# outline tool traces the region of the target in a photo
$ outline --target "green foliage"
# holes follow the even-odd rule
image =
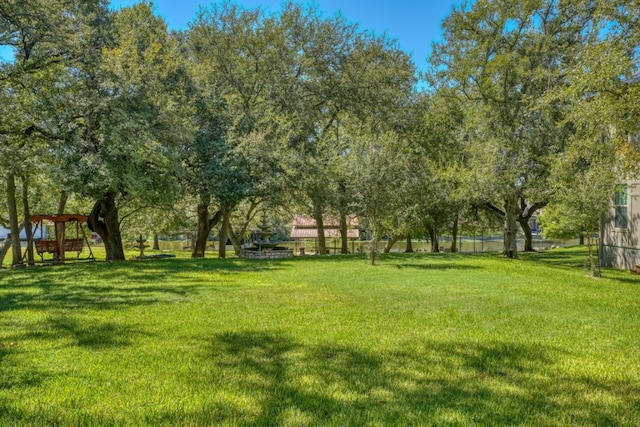
[[[354,167],[353,174],[355,179],[351,186],[354,190],[357,205],[361,207],[363,213],[368,222],[368,230],[371,234],[371,244],[369,255],[372,264],[375,264],[378,242],[387,230],[384,226],[384,221],[394,209],[395,198],[390,196],[396,188],[402,187],[402,165],[406,159],[402,156],[403,142],[396,133],[389,132],[378,136],[369,135],[369,139],[363,139],[350,153]]]
[[[613,194],[620,183],[619,171],[616,167],[617,155],[614,147],[602,139],[595,145],[591,145],[587,139],[574,140],[564,156],[558,157],[554,165],[552,172],[554,194],[550,206],[541,217],[545,235],[552,238],[562,238],[568,235],[576,236],[580,234],[588,234],[597,233],[603,216],[610,206]]]
[[[637,74],[640,16],[637,2],[593,0],[476,1],[456,7],[443,23],[443,39],[434,45],[426,92],[416,92],[415,66],[394,40],[361,29],[342,15],[326,16],[314,6],[290,2],[274,13],[223,2],[201,9],[188,31],[169,34],[163,20],[154,15],[151,1],[111,12],[106,0],[5,0],[0,7],[0,45],[13,47],[16,61],[0,63],[0,154],[2,192],[15,193],[13,181],[31,183],[27,192],[36,208],[54,212],[59,193],[70,194],[87,211],[87,200],[112,201],[112,225],[130,234],[174,227],[195,228],[195,212],[210,225],[219,207],[242,236],[260,204],[272,209],[342,217],[356,213],[379,234],[423,233],[426,226],[438,233],[456,223],[475,228],[481,206],[503,215],[506,252],[514,254],[517,228],[535,209],[550,204],[544,220],[548,234],[592,232],[617,182],[636,176],[640,154],[633,138],[639,119]],[[18,227],[19,215],[15,194],[5,194],[0,205],[0,218],[12,211],[11,227]]]
[[[77,191],[99,197],[107,190],[114,190],[140,201],[159,202],[174,193],[176,164],[175,157],[176,143],[181,137],[179,100],[172,88],[174,78],[180,78],[175,47],[168,35],[165,23],[153,15],[149,5],[139,4],[131,8],[122,9],[113,19],[113,27],[104,31],[111,31],[113,38],[112,44],[100,47],[102,53],[98,63],[99,70],[87,76],[87,80],[77,82],[89,86],[90,90],[80,92],[81,97],[93,99],[80,127],[82,134],[76,134],[73,153],[79,157],[73,168],[80,168],[79,180],[74,183]],[[95,89],[90,89],[95,84]]]
[[[438,233],[443,231],[460,215],[464,208],[473,204],[473,197],[468,179],[469,171],[464,150],[464,141],[460,138],[463,116],[462,103],[451,93],[443,89],[430,94],[420,94],[411,110],[411,120],[407,132],[409,144],[404,172],[405,184],[401,186],[404,211],[407,216],[407,222],[413,225],[413,229],[424,233],[426,225]]]
[[[223,179],[216,183],[216,198],[221,203],[238,189],[241,196],[262,196],[272,205],[285,201],[302,207],[303,211],[320,215],[330,211],[346,214],[350,208],[343,194],[356,188],[349,184],[354,180],[348,154],[362,139],[391,128],[390,121],[399,114],[396,109],[408,97],[414,80],[414,69],[407,56],[389,39],[364,32],[341,16],[324,17],[315,7],[288,3],[278,13],[267,14],[261,9],[247,10],[227,2],[201,11],[187,35],[189,49],[195,59],[194,72],[202,89],[222,98],[231,119],[226,140],[232,144],[234,155],[226,166],[222,155],[216,168]]]
[[[506,260],[489,255],[465,256],[446,254],[381,256],[378,268],[367,267],[359,257],[305,257],[279,262],[174,259],[121,263],[96,263],[1,273],[0,378],[0,424],[39,425],[403,425],[462,424],[499,425],[634,425],[640,416],[637,357],[639,279],[622,272],[607,272],[609,278],[596,280],[585,277],[582,266],[585,251],[572,249],[524,255],[520,261]]]
[[[562,152],[572,129],[563,122],[569,107],[567,102],[540,103],[545,94],[558,92],[566,83],[565,75],[574,65],[575,60],[572,54],[580,48],[582,40],[581,35],[585,28],[582,14],[572,15],[565,4],[552,1],[514,1],[498,2],[481,0],[454,10],[443,23],[444,41],[434,46],[432,78],[434,83],[451,90],[464,101],[464,138],[468,146],[466,153],[476,176],[476,192],[484,202],[504,210],[505,230],[505,252],[515,254],[516,220],[530,210],[530,206],[547,204],[550,196],[548,181],[551,161],[557,154]]]

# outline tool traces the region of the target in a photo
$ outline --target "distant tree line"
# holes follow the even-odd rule
[[[203,257],[211,230],[238,248],[261,212],[306,213],[319,223],[319,253],[326,253],[322,220],[328,215],[341,220],[343,252],[347,252],[347,216],[356,214],[366,222],[374,243],[384,234],[392,240],[427,234],[437,252],[439,234],[451,233],[454,244],[458,233],[496,219],[504,225],[504,255],[517,258],[516,233],[524,232],[526,250],[533,250],[529,218],[545,206],[544,227],[557,235],[593,233],[617,186],[637,166],[637,152],[626,136],[639,130],[639,85],[633,83],[640,51],[640,4],[619,0],[479,0],[454,7],[442,25],[443,39],[434,44],[428,68],[422,75],[394,40],[363,30],[341,15],[326,16],[314,7],[288,2],[276,14],[223,1],[200,10],[186,31],[170,31],[148,1],[114,12],[106,0],[4,0],[0,5],[0,45],[13,47],[14,59],[0,63],[0,191],[0,222],[11,230],[11,238],[0,246],[1,258],[11,248],[14,265],[22,262],[19,235],[22,226],[30,234],[29,213],[78,210],[89,212],[89,225],[104,241],[108,260],[124,260],[122,233],[158,233],[169,230],[195,230],[193,257]]]

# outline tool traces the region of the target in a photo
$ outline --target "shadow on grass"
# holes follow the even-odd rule
[[[553,268],[578,271],[582,270],[586,275],[590,275],[590,264],[588,252],[588,248],[583,246],[574,247],[543,251],[531,253],[523,253],[521,257],[524,261],[531,262]],[[610,268],[600,268],[598,271],[602,277],[624,283],[635,285],[640,285],[640,275],[633,274],[627,270],[623,270]],[[594,254],[597,263],[597,253]]]
[[[444,263],[431,263],[427,264],[409,263],[401,263],[394,265],[398,269],[402,269],[409,268],[407,269],[426,270],[476,270],[483,269],[482,267],[475,265],[471,265],[459,263],[453,263],[448,262]]]
[[[14,342],[15,346],[11,345],[8,341],[3,343],[0,349],[0,362],[3,368],[0,372],[0,391],[16,388],[25,388],[40,387],[53,376],[52,372],[60,373],[56,366],[24,366],[30,359],[22,359],[18,362],[12,357],[14,353],[24,356],[26,352],[39,352],[38,343],[42,342],[55,342],[59,347],[72,346],[97,351],[116,348],[123,348],[129,346],[146,333],[136,329],[127,324],[123,325],[110,321],[94,320],[90,323],[83,323],[69,314],[49,317],[41,321],[33,323],[27,332],[23,332],[19,334],[10,334],[9,339]],[[4,418],[4,412],[0,406],[0,421]],[[31,341],[31,346],[23,346],[26,341]],[[14,414],[8,419],[17,419],[18,414]]]
[[[614,280],[618,282],[627,284],[640,286],[640,275],[623,270],[603,269],[603,277]]]
[[[261,272],[284,268],[280,262],[253,262],[241,260],[191,259],[170,259],[168,260],[147,260],[138,262],[96,263],[88,264],[41,267],[25,270],[5,272],[0,290],[0,312],[17,309],[28,308],[34,309],[63,308],[115,309],[121,307],[145,305],[193,297],[205,290],[209,292],[233,284],[234,275],[249,272]]]
[[[169,286],[88,286],[59,283],[55,281],[45,281],[40,283],[36,287],[24,285],[13,291],[7,291],[6,289],[15,289],[10,285],[4,286],[0,295],[0,312],[21,309],[46,310],[71,309],[94,309],[105,310],[170,302],[196,295],[200,292],[202,286],[189,285]]]
[[[97,276],[102,280],[132,280],[162,281],[166,278],[183,273],[196,272],[207,272],[225,274],[252,272],[272,271],[282,268],[285,260],[268,260],[216,259],[203,259],[180,258],[176,259],[153,259],[138,261],[106,262],[97,262],[78,264],[69,264],[53,266],[39,266],[22,270],[7,270],[0,272],[0,277],[7,283],[16,286],[33,284],[38,282],[41,277],[47,277],[56,278],[62,281],[80,283],[85,280],[91,280]]]
[[[287,261],[295,264],[296,263],[312,262],[317,263],[350,263],[354,261],[366,259],[365,254],[361,253],[354,253],[350,254],[337,254],[317,255],[313,255],[295,256]]]
[[[92,320],[90,324],[82,323],[70,316],[71,315],[59,316],[52,316],[41,322],[34,324],[31,331],[17,339],[43,339],[48,341],[63,340],[71,346],[76,346],[95,350],[125,347],[131,345],[132,341],[141,336],[143,332],[136,330],[129,325],[124,325],[109,321]]]
[[[186,372],[179,387],[192,397],[187,400],[162,406],[141,408],[127,418],[80,410],[77,414],[70,414],[61,408],[49,408],[46,414],[36,407],[31,411],[4,403],[0,405],[0,420],[10,420],[16,424],[69,424],[79,416],[90,425],[232,425],[236,426],[323,425],[633,425],[640,415],[640,386],[631,379],[625,382],[607,377],[568,375],[559,366],[570,356],[551,346],[510,342],[420,341],[408,342],[395,349],[373,351],[336,344],[299,343],[281,332],[250,331],[219,333],[204,341],[192,358],[191,373]],[[95,344],[88,327],[53,318],[53,326],[91,346]],[[26,371],[31,378],[15,378],[11,384],[3,384],[0,389],[37,386],[45,379],[42,373]],[[108,345],[122,345],[116,341]]]
[[[187,423],[198,425],[232,424],[241,426],[260,425],[512,425],[518,424],[541,425],[571,424],[578,425],[630,425],[639,414],[640,388],[637,384],[586,378],[554,376],[554,364],[562,355],[555,349],[538,345],[525,345],[508,342],[473,343],[461,342],[420,342],[392,351],[374,353],[338,345],[301,345],[282,334],[248,331],[236,333],[225,333],[214,336],[208,344],[207,364],[217,367],[211,377],[193,374],[201,383],[191,385],[199,390],[216,384],[214,392],[231,400],[217,399],[201,410],[177,412],[157,412],[149,418],[151,424],[172,425]]]
[[[520,253],[521,259],[527,261],[545,265],[545,266],[566,269],[581,269],[588,268],[588,251],[586,247],[575,247],[568,249],[563,249],[547,250],[536,252],[526,252]]]
[[[2,370],[0,370],[0,391],[9,390],[16,388],[26,388],[39,387],[49,379],[51,376],[39,367],[26,367],[22,364],[18,367],[12,366],[10,361],[4,362],[5,356],[10,357],[11,353],[15,351],[13,348],[8,348],[4,347],[0,349],[0,361],[2,364]],[[10,419],[17,420],[19,419],[20,414],[16,414],[12,415],[8,408],[3,408],[0,403],[0,420],[4,419],[5,414],[10,414]]]

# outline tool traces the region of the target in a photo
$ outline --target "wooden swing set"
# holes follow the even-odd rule
[[[33,244],[37,253],[40,257],[42,262],[45,262],[44,255],[48,253],[53,254],[53,258],[47,261],[60,262],[65,262],[67,258],[66,252],[76,252],[76,259],[79,261],[85,242],[89,253],[87,259],[95,260],[90,243],[84,228],[87,221],[87,217],[79,214],[56,214],[52,215],[35,215],[30,217],[30,221],[35,225],[31,238],[27,245],[27,249],[24,253],[23,260],[27,259],[28,249]],[[53,238],[45,239],[44,231],[46,226],[53,224],[54,230]],[[75,237],[69,238],[67,235],[67,224],[72,224],[75,223]],[[39,238],[35,238],[38,234],[38,230],[40,231]]]

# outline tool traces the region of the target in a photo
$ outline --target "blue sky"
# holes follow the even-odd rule
[[[314,4],[328,17],[340,11],[346,19],[359,24],[362,30],[371,30],[378,34],[385,32],[390,37],[397,40],[404,51],[411,54],[416,65],[420,68],[425,68],[432,41],[439,39],[441,34],[440,23],[450,13],[452,5],[460,5],[463,0],[315,0]],[[200,5],[207,6],[212,2],[200,0],[154,0],[156,13],[164,18],[170,27],[176,29],[186,29],[189,23],[194,17]],[[279,11],[285,0],[236,0],[235,2],[248,8],[263,7],[272,12]],[[137,0],[112,0],[111,5],[115,8],[136,4]],[[300,3],[307,4],[306,0],[301,0]]]
[[[315,0],[314,4],[326,15],[330,16],[340,11],[347,20],[359,24],[361,29],[374,31],[378,35],[385,33],[391,38],[398,40],[401,48],[412,55],[414,63],[424,70],[432,42],[439,39],[441,34],[440,26],[442,21],[450,12],[453,5],[459,5],[463,0]],[[154,0],[155,12],[166,20],[171,29],[186,29],[201,5],[208,6],[212,2],[204,0]],[[272,12],[279,11],[285,0],[236,0],[235,2],[247,8],[263,7]],[[111,7],[116,9],[134,4],[139,0],[111,0]],[[0,47],[0,59],[11,59],[10,50]]]

